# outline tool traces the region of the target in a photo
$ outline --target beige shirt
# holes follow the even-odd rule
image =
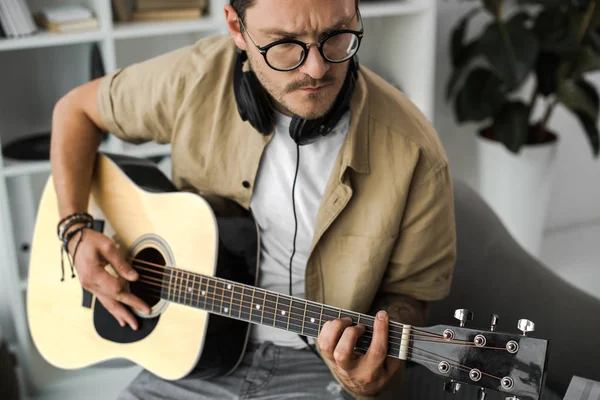
[[[358,312],[368,312],[375,295],[379,292],[408,295],[421,300],[440,300],[449,293],[456,254],[455,223],[451,177],[447,158],[436,133],[422,113],[399,91],[362,65],[351,103],[351,120],[348,133],[333,167],[317,217],[315,234],[306,268],[305,294],[307,299]],[[232,73],[236,55],[234,43],[230,36],[214,36],[199,41],[195,44],[118,70],[103,79],[99,94],[100,113],[110,132],[133,144],[149,141],[172,144],[172,171],[174,184],[180,189],[206,195],[216,195],[233,200],[245,208],[249,207],[261,155],[272,136],[263,136],[239,117],[232,88]]]

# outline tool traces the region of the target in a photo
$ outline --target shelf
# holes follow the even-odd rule
[[[389,17],[393,16],[414,14],[425,11],[431,7],[430,0],[383,0],[381,1],[368,1],[361,2],[360,7],[361,17],[366,18]]]
[[[126,39],[168,35],[208,31],[222,29],[221,22],[209,17],[206,17],[201,19],[189,20],[159,21],[144,21],[136,22],[116,23],[112,34],[115,39]]]
[[[96,30],[98,31],[70,33],[59,33],[44,31],[40,31],[37,33],[31,35],[18,38],[8,38],[0,39],[0,51],[6,51],[45,47],[50,47],[74,44],[97,42],[104,39],[105,35],[102,31]]]
[[[14,160],[6,158],[4,160],[4,168],[3,173],[5,177],[16,177],[20,176],[46,172],[50,173],[51,169],[50,162],[48,161],[26,161]]]
[[[171,145],[169,144],[163,145],[152,142],[139,145],[125,144],[124,154],[134,157],[144,158],[149,157],[166,156],[171,154]]]

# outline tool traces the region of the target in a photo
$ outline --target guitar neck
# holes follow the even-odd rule
[[[167,284],[161,288],[161,297],[165,300],[205,310],[211,313],[248,322],[272,327],[292,332],[309,337],[317,338],[323,326],[327,321],[347,317],[351,318],[354,325],[363,325],[367,329],[357,342],[357,349],[367,350],[370,344],[373,332],[374,316],[345,310],[321,304],[296,297],[273,292],[252,286],[219,278],[173,269],[164,278]],[[388,356],[406,359],[409,339],[410,326],[390,321],[388,340]],[[401,354],[401,344],[405,352]]]

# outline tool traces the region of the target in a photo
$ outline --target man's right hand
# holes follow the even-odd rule
[[[123,328],[127,322],[133,330],[137,330],[138,324],[134,315],[122,304],[126,304],[139,311],[146,314],[150,313],[150,307],[138,297],[126,290],[127,280],[132,282],[138,280],[138,274],[124,259],[115,243],[107,236],[91,229],[85,229],[77,250],[73,263],[78,273],[79,280],[84,288],[95,295],[104,306],[116,319]],[[72,255],[80,234],[78,232],[69,243],[69,254]],[[116,278],[104,268],[109,264],[120,277]]]

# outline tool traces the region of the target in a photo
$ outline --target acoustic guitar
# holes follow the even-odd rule
[[[60,243],[56,235],[56,226],[59,216],[52,176],[48,179],[39,206],[32,245],[27,296],[27,308],[31,334],[36,347],[48,362],[61,369],[81,368],[114,358],[126,359],[167,380],[176,380],[192,372],[202,374],[226,374],[236,369],[245,352],[251,324],[261,324],[315,338],[327,320],[350,316],[354,323],[366,326],[366,333],[358,340],[356,350],[364,352],[368,349],[373,333],[373,316],[262,289],[257,287],[260,235],[251,213],[230,201],[177,190],[171,181],[149,160],[99,152],[95,165],[88,211],[96,221],[94,228],[112,238],[141,277],[127,288],[153,307],[150,316],[132,310],[140,324],[136,332],[128,326],[122,327],[92,294],[84,289],[77,278],[61,279]],[[460,326],[441,325],[418,327],[391,321],[388,336],[388,356],[423,365],[433,373],[447,378],[446,390],[454,392],[460,383],[478,385],[482,399],[488,390],[497,391],[516,399],[540,399],[545,380],[549,345],[547,340],[526,336],[533,328],[531,321],[520,320],[520,334],[468,328],[463,323],[470,318],[468,310],[457,310]],[[107,265],[108,272],[116,273]]]

